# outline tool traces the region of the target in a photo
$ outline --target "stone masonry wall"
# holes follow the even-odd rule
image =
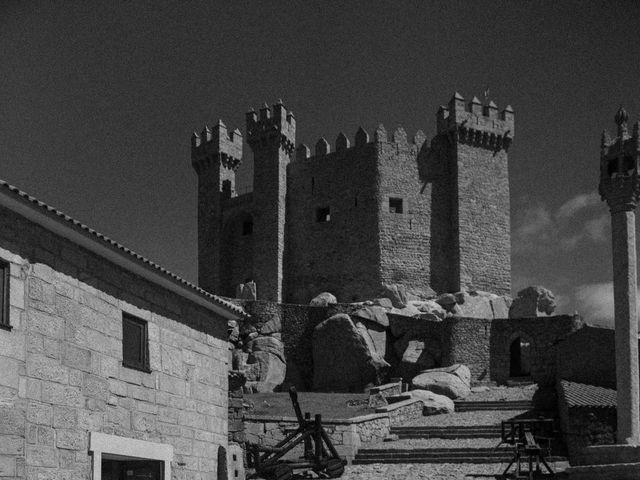
[[[504,383],[510,378],[510,344],[519,336],[531,341],[531,375],[534,381],[546,386],[553,385],[555,381],[557,344],[559,340],[582,327],[582,320],[578,317],[563,315],[561,316],[515,319],[500,319],[454,318],[445,319],[442,323],[444,337],[448,339],[443,346],[443,352],[448,353],[443,359],[443,366],[460,363],[470,367],[472,382],[494,381]]]
[[[585,447],[593,445],[601,445],[614,444],[616,440],[617,417],[615,408],[590,407],[568,407],[563,395],[558,395],[558,413],[561,425],[563,438],[567,447],[569,461],[572,463]]]
[[[556,364],[558,341],[583,327],[584,323],[579,316],[560,315],[558,316],[516,319],[497,319],[492,322],[490,336],[490,369],[491,379],[501,383],[505,382],[510,376],[510,345],[516,338],[520,337],[530,342],[531,367],[531,376],[534,381],[543,386],[554,386],[556,377]]]
[[[198,285],[208,291],[219,292],[221,285],[220,270],[222,265],[221,260],[222,210],[221,206],[222,198],[222,183],[226,181],[235,184],[235,174],[233,170],[225,167],[217,161],[202,166],[198,177]]]
[[[322,425],[339,455],[347,459],[350,464],[360,447],[369,444],[379,443],[388,435],[391,424],[389,414],[373,414],[344,420],[322,419]],[[284,417],[279,418],[271,417],[247,416],[245,420],[247,442],[252,444],[273,446],[297,428],[298,424],[296,418]],[[289,452],[284,458],[294,460],[301,457],[305,451],[302,443]]]
[[[379,267],[380,263],[377,236],[377,222],[378,200],[376,192],[376,162],[373,144],[369,143],[341,151],[307,158],[298,158],[288,166],[287,218],[286,241],[286,301],[292,303],[308,303],[316,294],[326,291],[333,293],[340,302],[351,302],[366,297],[372,297],[379,293],[380,279]],[[330,208],[330,219],[326,222],[317,222],[317,210],[321,208]]]
[[[209,311],[130,273],[5,209],[0,209],[0,257],[10,262],[11,330],[0,331],[0,477],[77,480],[90,478],[91,459],[87,449],[90,431],[174,445],[173,478],[215,477],[218,447],[227,446],[227,361],[226,322]],[[148,322],[150,374],[122,366],[122,312],[127,312]]]
[[[378,156],[379,184],[378,198],[379,214],[379,238],[381,279],[383,284],[394,284],[398,283],[424,290],[429,290],[431,269],[430,260],[431,238],[431,196],[433,185],[422,181],[418,155],[425,137],[421,133],[414,142],[407,141],[406,133],[399,128],[393,135],[393,141],[376,143]],[[390,202],[392,198],[402,200],[402,212],[391,211]]]
[[[456,152],[457,178],[457,202],[459,263],[460,267],[460,289],[470,286],[500,295],[509,295],[511,288],[510,248],[510,204],[507,154],[504,150],[494,151],[464,144],[457,144]]]
[[[562,340],[557,347],[558,378],[575,382],[601,386],[609,388],[616,388],[615,346],[614,329],[586,326],[580,330]]]

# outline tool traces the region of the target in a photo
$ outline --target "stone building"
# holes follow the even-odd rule
[[[228,447],[228,412],[227,383],[228,365],[227,320],[244,317],[243,310],[184,281],[178,277],[89,228],[3,182],[0,186],[0,268],[1,272],[0,371],[0,478],[116,480],[125,469],[130,478],[215,478],[218,455]]]
[[[337,136],[334,153],[324,137],[317,142],[313,156],[306,145],[295,146],[296,119],[281,102],[246,114],[246,140],[254,155],[253,192],[238,194],[235,188],[235,173],[242,160],[244,138],[238,129],[230,133],[222,122],[192,137],[192,164],[198,175],[199,285],[206,290],[234,297],[236,285],[252,278],[256,283],[258,299],[304,304],[321,291],[331,291],[344,303],[378,296],[383,285],[401,284],[425,291],[456,292],[468,286],[500,294],[510,293],[510,218],[507,152],[514,136],[514,113],[510,106],[500,112],[493,102],[483,106],[475,96],[467,105],[458,93],[437,113],[437,134],[428,142],[420,130],[410,141],[402,127],[389,134],[381,124],[371,137],[361,128],[356,132],[354,146],[342,132]]]

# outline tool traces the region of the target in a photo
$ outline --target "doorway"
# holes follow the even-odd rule
[[[101,467],[102,473],[102,480],[161,480],[164,478],[163,467],[164,462],[157,460],[125,460],[103,459]]]
[[[523,377],[530,376],[531,372],[531,342],[518,336],[510,345],[510,377]]]

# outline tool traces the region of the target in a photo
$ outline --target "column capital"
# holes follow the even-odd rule
[[[618,176],[601,180],[599,187],[599,192],[602,199],[606,201],[612,214],[624,211],[634,211],[640,200],[640,178],[636,175],[630,175],[628,176]]]

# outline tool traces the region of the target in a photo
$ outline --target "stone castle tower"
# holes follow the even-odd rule
[[[242,159],[243,138],[238,129],[230,133],[222,122],[192,137],[192,164],[198,175],[198,228],[199,284],[203,289],[233,297],[236,285],[252,278],[256,282],[259,299],[305,304],[322,290],[334,293],[340,301],[349,302],[379,296],[384,284],[403,284],[423,291],[453,292],[470,286],[500,294],[510,294],[510,218],[507,152],[514,136],[514,112],[509,106],[500,113],[493,102],[483,106],[475,96],[467,106],[459,93],[437,111],[437,133],[429,143],[421,130],[410,141],[401,127],[389,135],[381,124],[371,139],[364,129],[357,130],[353,147],[343,132],[337,136],[334,153],[324,137],[317,141],[313,155],[305,144],[294,149],[296,120],[281,102],[246,114],[246,140],[254,153],[254,192],[236,195],[235,173]]]

